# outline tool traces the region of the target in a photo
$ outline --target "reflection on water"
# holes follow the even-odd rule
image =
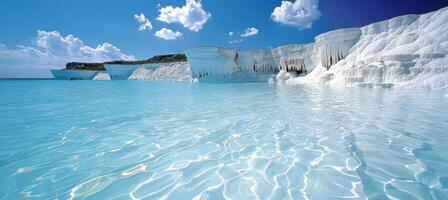
[[[0,171],[0,199],[55,199],[162,199],[348,199],[448,199],[448,99],[439,92],[357,88],[295,87],[261,84],[188,84],[114,81],[110,82],[76,81],[0,81],[0,88]]]

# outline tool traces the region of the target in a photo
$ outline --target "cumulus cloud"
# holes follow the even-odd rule
[[[148,30],[152,30],[153,28],[152,24],[148,18],[147,19],[143,13],[139,14],[135,14],[134,16],[134,20],[135,18],[139,24],[138,30],[141,31]]]
[[[320,19],[321,13],[318,7],[319,0],[295,0],[294,2],[288,1],[283,1],[279,7],[276,7],[270,17],[276,22],[290,26],[301,28],[311,28],[314,20]]]
[[[82,62],[101,62],[113,60],[135,60],[134,56],[123,53],[120,49],[109,43],[98,44],[95,48],[84,44],[82,40],[72,35],[63,36],[58,31],[38,31],[31,44],[25,45],[17,45],[12,47],[4,45],[0,45],[0,67],[6,67],[10,69],[23,70],[23,68],[31,67],[36,68],[36,67],[48,69],[59,68],[63,68],[67,62],[79,61]]]
[[[230,31],[229,34],[229,36],[233,36],[234,34],[234,32]]]
[[[211,14],[203,9],[202,5],[200,0],[186,0],[186,4],[184,6],[180,7],[166,6],[159,9],[160,15],[156,18],[160,21],[168,23],[178,23],[182,24],[186,28],[192,31],[198,32],[208,20],[211,16]]]
[[[100,44],[95,47],[91,47],[84,44],[82,40],[72,35],[62,36],[59,32],[55,31],[38,31],[36,37],[34,38],[35,44],[37,48],[30,46],[26,47],[49,55],[52,57],[57,57],[63,59],[74,60],[93,61],[98,62],[121,59],[122,60],[134,60],[135,58],[131,55],[127,55],[122,53],[120,49],[109,43]]]
[[[155,33],[155,37],[156,36],[162,39],[167,40],[174,40],[183,35],[181,32],[177,31],[175,32],[170,29],[164,28],[161,29]]]
[[[251,28],[247,28],[241,35],[241,37],[249,37],[257,35],[259,31],[258,29],[254,27],[249,27]]]

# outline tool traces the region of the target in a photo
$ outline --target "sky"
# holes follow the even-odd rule
[[[218,46],[241,49],[267,49],[287,44],[310,43],[314,41],[314,37],[322,33],[340,28],[359,27],[405,14],[423,14],[448,6],[448,0],[295,0],[285,1],[261,0],[112,0],[0,0],[0,7],[0,66],[0,78],[10,78],[51,77],[50,69],[60,69],[65,67],[65,63],[74,61],[91,62],[101,62],[111,60],[125,60],[144,59],[160,54],[181,53],[183,49],[198,46]]]

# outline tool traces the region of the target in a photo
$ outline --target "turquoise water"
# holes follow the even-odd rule
[[[162,83],[130,81],[0,81],[0,199],[173,199],[412,199],[448,199],[448,98],[441,92],[357,88],[293,87],[263,84],[208,84]]]

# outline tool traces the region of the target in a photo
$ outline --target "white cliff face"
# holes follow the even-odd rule
[[[199,78],[208,77],[212,76],[218,78],[223,77],[230,76],[238,70],[237,61],[238,57],[237,56],[236,50],[229,49],[217,47],[198,47],[185,50],[185,53],[188,59],[187,59],[191,67],[191,71],[193,78]]]
[[[258,73],[276,73],[278,72],[278,68],[276,63],[272,55],[270,50],[255,50],[251,51],[248,50],[244,51],[238,51],[238,61],[239,71],[243,72]]]
[[[235,50],[216,47],[198,47],[189,49],[185,51],[187,59],[191,66],[193,78],[197,78],[201,81],[211,81],[252,82],[267,82],[281,71],[285,71],[276,76],[278,80],[285,81],[298,76],[302,76],[314,70],[316,66],[325,66],[329,68],[347,56],[352,46],[359,40],[361,33],[360,28],[353,28],[351,29],[343,29],[326,33],[316,37],[316,43],[301,45],[291,45],[283,46],[270,50]]]
[[[63,69],[61,70],[51,70],[52,73],[55,79],[64,80],[91,80],[96,76],[98,72],[97,71],[83,70],[67,70]]]
[[[314,43],[313,44],[299,45],[288,45],[279,47],[271,50],[273,56],[277,65],[282,71],[289,72],[292,74],[297,75],[303,73],[307,73],[312,71],[319,63],[320,56],[319,52]]]
[[[192,77],[189,64],[186,62],[173,62],[175,63],[170,63],[156,64],[146,65],[135,70],[129,78],[129,80],[142,80],[165,81],[192,81]]]
[[[282,46],[268,51],[259,50],[251,51],[234,50],[217,47],[201,47],[189,49],[185,52],[192,71],[192,76],[202,81],[211,81],[216,80],[245,82],[250,81],[268,81],[272,74],[277,74],[276,80],[290,84],[302,84],[307,83],[331,85],[347,85],[379,87],[448,88],[448,7],[437,11],[422,15],[407,15],[376,23],[360,28],[350,28],[337,30],[325,33],[315,37],[315,43]]]
[[[347,29],[342,29],[329,32],[320,35],[315,38],[316,42],[316,46],[319,50],[321,61],[321,65],[328,69],[335,64],[346,57],[349,53],[351,48],[359,41],[361,34],[361,30],[358,28],[349,28]]]
[[[197,47],[195,48],[187,49],[185,52],[187,59],[190,64],[193,78],[205,82],[267,82],[269,78],[273,78],[278,71],[277,67],[270,51],[263,50],[247,51],[240,51],[217,47]]]
[[[143,65],[131,65],[113,64],[105,64],[104,67],[106,68],[107,72],[110,76],[112,80],[127,80],[136,69],[142,66]]]
[[[361,28],[361,34],[358,41],[350,48],[344,47],[340,50],[341,44],[334,45],[338,48],[333,47],[323,52],[319,40],[320,36],[316,37],[320,50],[322,59],[322,63],[311,73],[304,77],[282,77],[285,82],[293,84],[304,83],[317,83],[329,85],[353,85],[358,86],[381,87],[426,88],[432,89],[441,88],[448,88],[448,83],[448,8],[422,15],[407,15],[372,24]],[[333,50],[341,51],[343,56],[347,52],[346,56],[327,70],[325,69],[334,59],[329,60],[327,55],[339,55]],[[331,32],[323,35],[331,36]]]

